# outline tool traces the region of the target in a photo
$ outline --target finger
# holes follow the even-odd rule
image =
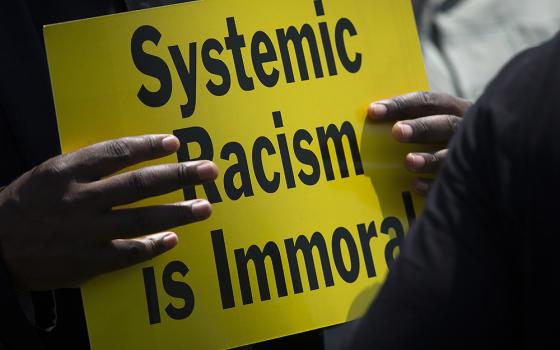
[[[151,259],[175,247],[178,242],[178,238],[176,234],[171,232],[165,232],[152,235],[139,239],[130,239],[126,240],[122,239],[114,240],[101,248],[97,255],[97,263],[98,273],[103,273],[125,268]]]
[[[146,198],[160,195],[174,191],[189,185],[198,185],[216,179],[218,172],[217,166],[212,161],[196,161],[176,164],[168,164],[148,167],[107,178],[86,185],[85,191],[92,194],[91,200],[96,206],[105,207],[111,207],[134,202]]]
[[[132,238],[163,231],[179,226],[206,219],[211,215],[211,206],[209,202],[205,200],[193,200],[178,203],[126,209],[115,210],[102,216],[96,223],[97,239],[104,241],[122,238]]]
[[[132,165],[140,162],[159,158],[170,154],[176,151],[179,147],[179,141],[174,135],[146,135],[142,136],[128,137],[98,143],[84,148],[64,156],[64,163],[79,177],[87,179],[97,179],[111,174]]]
[[[431,188],[432,184],[433,184],[433,180],[429,179],[420,178],[416,178],[412,180],[411,187],[414,192],[422,196],[426,196]]]
[[[374,120],[384,121],[408,119],[422,117],[439,114],[450,114],[462,117],[466,111],[472,104],[470,101],[444,93],[427,91],[419,91],[372,103],[369,107],[368,112],[368,117]]]
[[[422,173],[429,173],[436,172],[441,166],[447,154],[448,150],[446,148],[445,150],[441,150],[434,153],[410,153],[406,156],[405,161],[405,167],[409,170],[413,172]]]
[[[452,115],[435,115],[426,117],[398,122],[393,126],[392,131],[393,137],[400,142],[432,144],[439,143],[447,143],[457,130],[462,120],[462,118]]]

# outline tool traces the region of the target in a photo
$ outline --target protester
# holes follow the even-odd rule
[[[405,240],[399,256],[377,298],[359,325],[349,349],[448,349],[555,348],[560,342],[557,337],[555,317],[559,310],[559,286],[553,281],[558,267],[556,250],[559,242],[555,218],[558,207],[556,200],[560,193],[557,181],[560,176],[560,146],[557,135],[560,129],[560,109],[557,96],[560,89],[560,35],[553,40],[518,56],[505,68],[467,115],[464,122],[452,141],[447,159],[428,197],[425,211]]]
[[[440,148],[431,154],[414,152],[407,155],[404,160],[405,167],[418,175],[411,183],[412,191],[425,196],[430,190],[433,177],[444,162],[447,154],[447,144],[460,124],[463,116],[473,101],[477,99],[490,81],[504,64],[519,52],[552,37],[560,27],[560,2],[553,0],[537,0],[533,1],[513,0],[505,2],[501,0],[412,0],[427,73],[432,92],[416,92],[371,104],[368,115],[371,120],[377,122],[401,120],[393,126],[393,136],[397,142],[416,143],[426,143],[435,137]],[[353,329],[354,323],[333,327],[325,331],[325,350],[339,350],[345,337]],[[411,126],[412,132],[405,133],[406,125]]]

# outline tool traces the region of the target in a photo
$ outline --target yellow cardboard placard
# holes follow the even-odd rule
[[[67,152],[103,140],[150,133],[175,133],[183,142],[178,154],[161,159],[159,163],[211,156],[222,170],[214,187],[196,187],[196,195],[213,200],[213,216],[206,221],[175,229],[181,239],[177,248],[152,261],[92,279],[81,287],[92,349],[223,349],[340,323],[360,316],[375,295],[412,217],[421,210],[422,200],[407,193],[411,177],[401,165],[408,148],[391,140],[389,124],[374,124],[364,119],[369,102],[427,87],[410,0],[314,0],[254,1],[205,0],[47,26],[44,31],[63,152]],[[135,204],[140,205],[183,201],[194,189],[188,189]]]

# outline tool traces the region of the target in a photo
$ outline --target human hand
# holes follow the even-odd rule
[[[404,162],[407,169],[415,173],[436,173],[448,153],[446,146],[460,124],[465,113],[472,105],[470,101],[443,93],[419,91],[372,103],[368,110],[368,117],[375,121],[397,121],[392,128],[393,137],[399,142],[408,143],[431,144],[441,145],[443,148],[433,153],[415,152],[407,154]],[[413,190],[419,194],[426,195],[431,186],[432,180],[426,178],[416,177],[411,184]]]
[[[147,135],[107,141],[50,159],[24,174],[0,192],[0,252],[11,275],[15,287],[19,290],[43,290],[74,286],[93,276],[132,265],[152,258],[174,247],[178,239],[175,233],[154,233],[207,218],[211,215],[211,205],[205,200],[195,200],[177,203],[125,209],[112,209],[114,207],[170,192],[186,186],[214,180],[218,172],[216,165],[209,161],[190,162],[152,166],[108,177],[113,173],[140,162],[163,157],[176,152],[180,143],[176,137],[168,135]]]

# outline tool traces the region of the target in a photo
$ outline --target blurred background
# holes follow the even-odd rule
[[[480,96],[487,84],[506,62],[516,54],[525,49],[539,44],[555,35],[560,28],[560,1],[555,0],[412,0],[413,4],[427,72],[432,90],[447,92],[473,101]]]

